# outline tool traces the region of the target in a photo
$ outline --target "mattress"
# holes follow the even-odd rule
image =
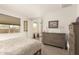
[[[0,41],[0,55],[32,55],[40,49],[41,49],[41,44],[38,40],[30,39],[24,39],[18,38],[20,39],[12,39],[8,40]]]

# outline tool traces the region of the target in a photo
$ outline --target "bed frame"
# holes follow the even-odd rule
[[[41,49],[40,49],[35,53],[33,54],[35,55],[41,55]]]

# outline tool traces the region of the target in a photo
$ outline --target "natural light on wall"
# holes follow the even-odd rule
[[[33,24],[33,28],[37,28],[37,23],[35,21]]]
[[[39,23],[35,22],[33,24],[33,33],[37,33],[38,31],[38,24]]]

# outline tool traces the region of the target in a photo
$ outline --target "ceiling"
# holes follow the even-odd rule
[[[11,11],[19,15],[26,17],[26,16],[29,17],[40,17],[47,13],[48,12],[52,11],[59,10],[60,7],[61,9],[61,4],[0,4],[0,9],[6,10],[7,11]]]

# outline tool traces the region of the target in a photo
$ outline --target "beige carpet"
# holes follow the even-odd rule
[[[68,55],[68,51],[63,49],[54,47],[52,46],[46,45],[42,45],[42,55]]]

